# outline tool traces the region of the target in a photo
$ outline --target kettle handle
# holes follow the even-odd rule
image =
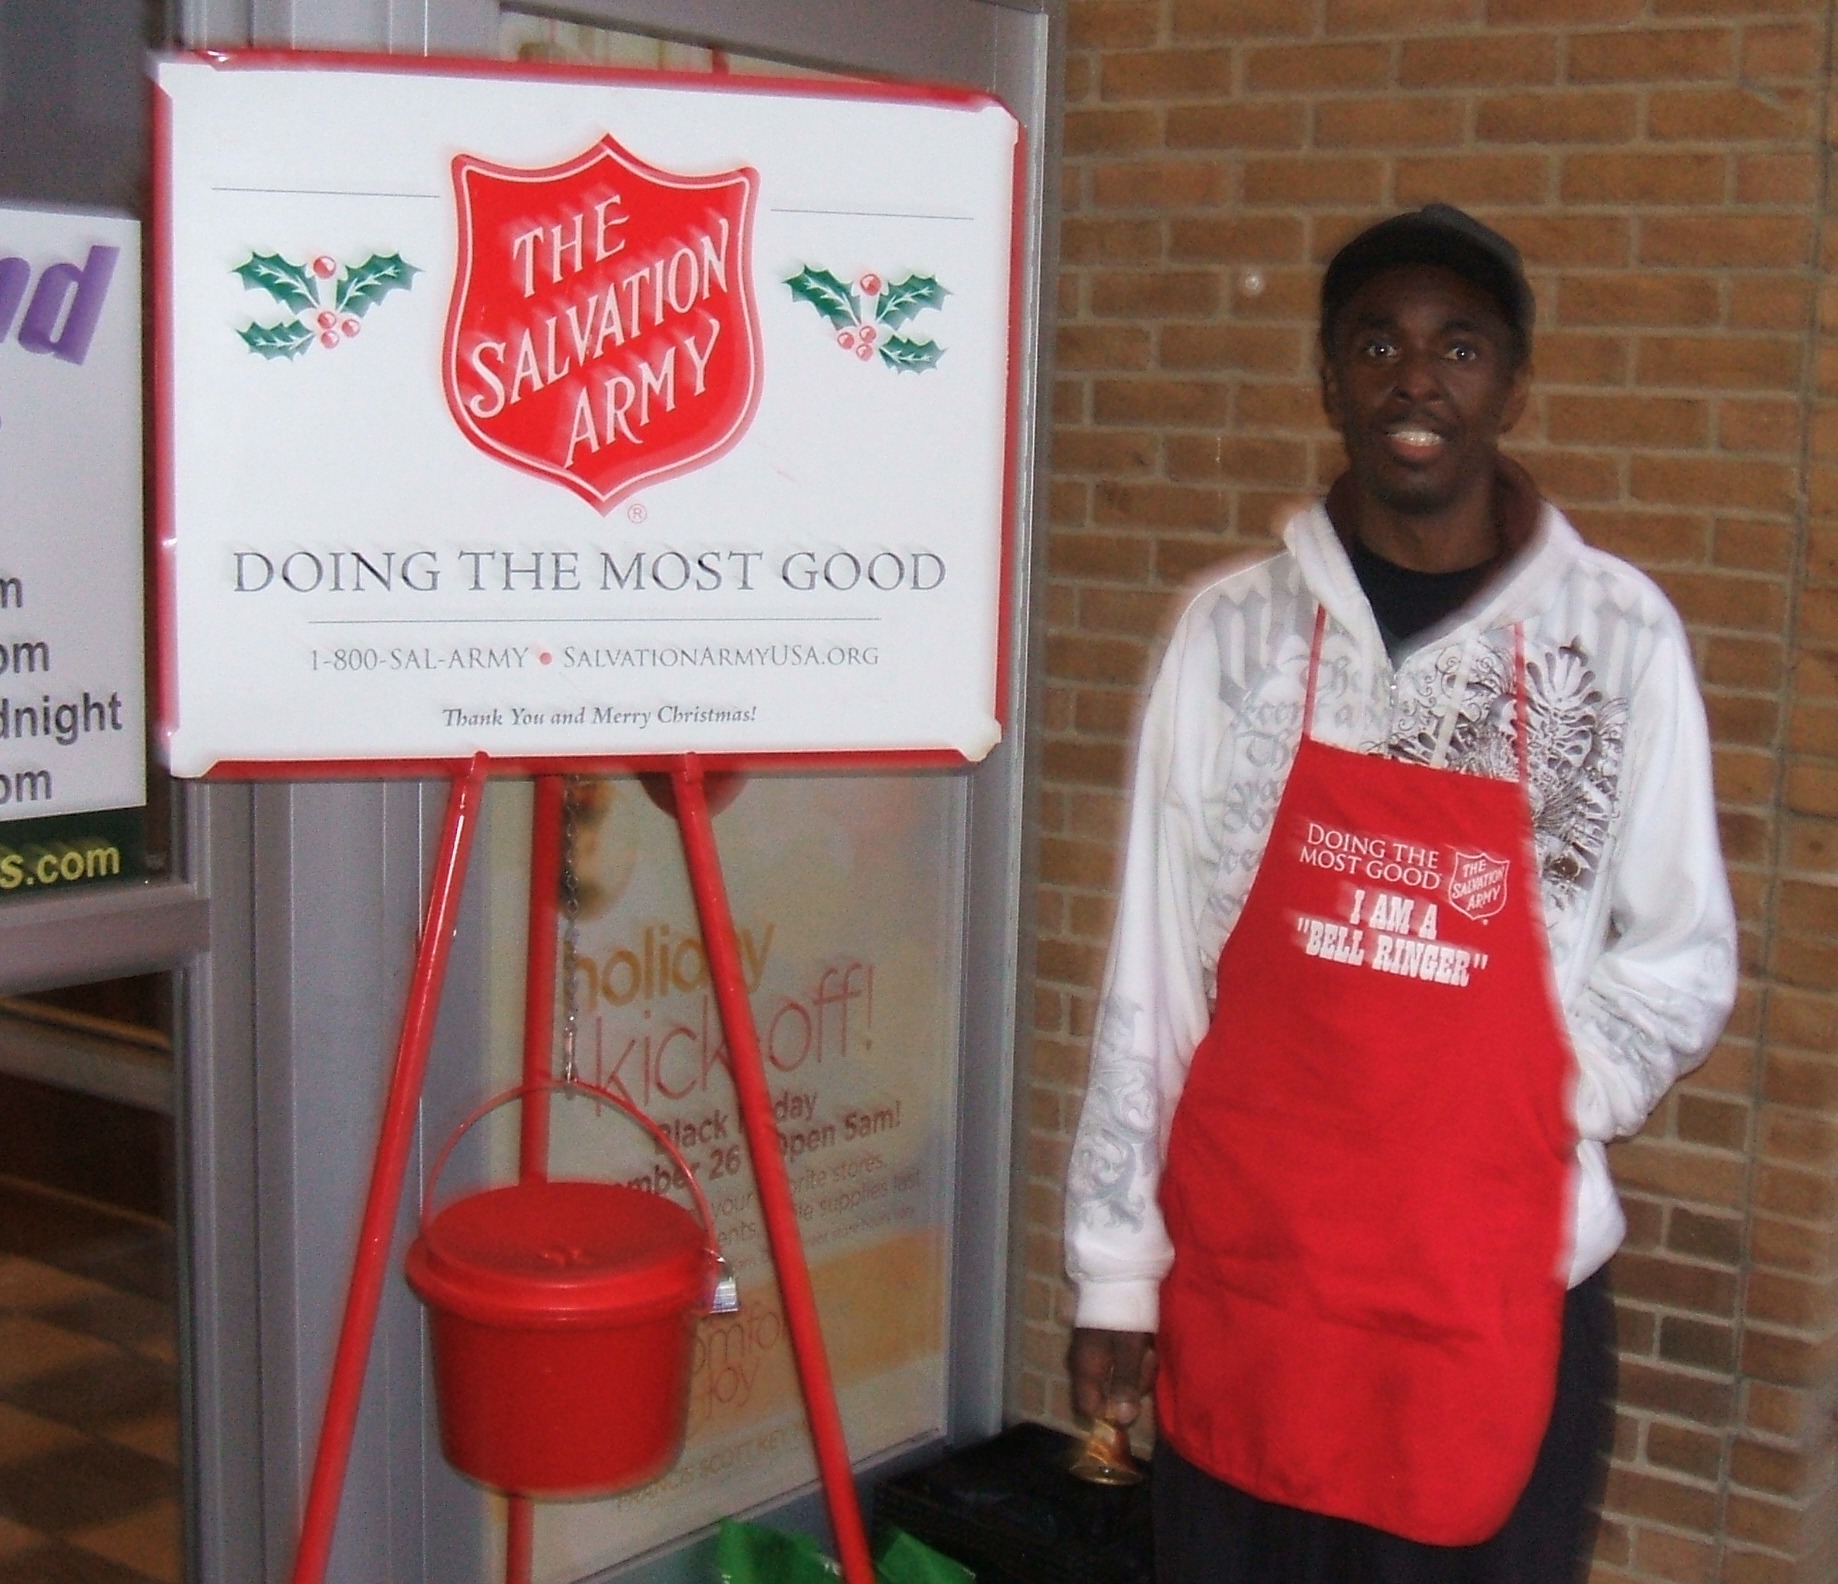
[[[420,1224],[424,1237],[429,1229],[436,1186],[455,1147],[472,1127],[490,1113],[510,1101],[553,1092],[579,1092],[600,1103],[611,1104],[643,1127],[677,1164],[692,1196],[706,1235],[705,1249],[714,1264],[716,1276],[711,1302],[716,1312],[729,1312],[739,1306],[733,1296],[733,1281],[727,1261],[719,1250],[711,1208],[691,1165],[668,1133],[627,1098],[607,1088],[577,1079],[552,1079],[512,1087],[482,1102],[460,1122],[438,1153],[422,1197]]]

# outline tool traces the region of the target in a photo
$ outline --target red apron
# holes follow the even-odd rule
[[[1162,1287],[1159,1429],[1190,1462],[1263,1499],[1357,1521],[1428,1544],[1475,1544],[1499,1530],[1528,1479],[1553,1401],[1564,1287],[1560,1273],[1574,1138],[1566,1101],[1573,1059],[1549,971],[1526,791],[1523,656],[1516,656],[1520,779],[1507,781],[1342,750],[1311,736],[1325,611],[1317,618],[1301,740],[1257,877],[1219,958],[1216,1008],[1173,1118],[1160,1199],[1176,1256]]]

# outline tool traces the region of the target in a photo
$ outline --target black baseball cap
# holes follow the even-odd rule
[[[1438,202],[1377,222],[1346,243],[1330,261],[1322,281],[1320,331],[1323,347],[1331,351],[1335,321],[1347,302],[1365,283],[1386,270],[1403,265],[1428,264],[1446,268],[1483,290],[1497,302],[1513,333],[1518,354],[1523,357],[1529,352],[1535,307],[1519,251],[1506,237],[1456,207]]]

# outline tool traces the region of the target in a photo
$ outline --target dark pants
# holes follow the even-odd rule
[[[1586,1572],[1612,1437],[1615,1378],[1614,1314],[1606,1272],[1599,1272],[1567,1294],[1556,1397],[1529,1483],[1499,1534],[1476,1546],[1440,1547],[1410,1541],[1360,1524],[1261,1501],[1204,1473],[1162,1442],[1155,1451],[1152,1482],[1157,1584],[1579,1584]]]

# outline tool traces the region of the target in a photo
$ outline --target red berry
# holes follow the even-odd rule
[[[864,343],[872,344],[876,339],[878,332],[874,325],[863,326],[860,333],[861,339]]]
[[[321,330],[331,330],[337,325],[337,315],[333,310],[320,310],[316,316],[316,322]]]
[[[874,354],[874,350],[872,346],[865,343],[856,348],[856,354],[860,359],[865,360],[870,359]]]
[[[338,266],[336,260],[328,255],[321,255],[313,260],[310,267],[314,275],[321,279],[329,279],[335,274]]]
[[[863,275],[860,280],[860,288],[864,293],[872,296],[879,294],[882,284],[881,279],[875,274],[871,272]]]
[[[328,329],[321,334],[319,338],[321,345],[328,349],[334,348],[339,343],[339,337],[335,331]]]
[[[844,349],[849,349],[855,347],[856,341],[854,333],[845,329],[837,334],[837,344]]]
[[[356,336],[360,329],[360,323],[356,318],[348,317],[342,321],[338,327],[344,337],[349,338]]]

